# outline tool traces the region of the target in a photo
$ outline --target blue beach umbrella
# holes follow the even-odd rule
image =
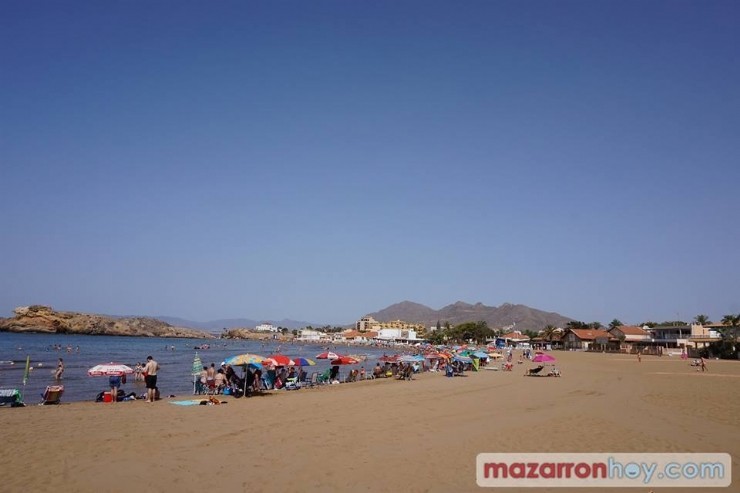
[[[453,357],[453,361],[460,362],[466,364],[471,364],[473,363],[472,359],[466,356],[463,356],[457,355]]]

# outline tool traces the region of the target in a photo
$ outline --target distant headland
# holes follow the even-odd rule
[[[178,338],[212,338],[212,335],[198,330],[173,326],[165,322],[152,318],[142,317],[119,318],[102,315],[55,311],[51,307],[40,305],[33,305],[15,308],[13,318],[0,318],[0,332],[15,332],[71,334]]]

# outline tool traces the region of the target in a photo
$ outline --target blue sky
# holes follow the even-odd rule
[[[0,315],[8,316],[15,306],[39,303],[62,309],[117,314],[170,315],[199,320],[239,317],[345,323],[404,299],[438,308],[453,302],[520,303],[586,321],[688,320],[702,312],[714,319],[740,311],[740,203],[740,4],[733,1],[673,1],[635,1],[453,1],[109,2],[5,2],[0,9],[0,155],[3,189],[0,198]]]

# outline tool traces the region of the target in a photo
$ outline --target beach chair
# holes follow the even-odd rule
[[[309,388],[317,386],[319,382],[318,381],[319,373],[317,372],[312,372],[311,377],[305,380],[305,381],[302,385]]]
[[[59,404],[62,396],[64,392],[64,385],[52,385],[46,387],[45,391],[41,394],[42,400],[41,405],[46,405]]]
[[[537,367],[532,369],[528,369],[525,375],[528,376],[536,376],[540,374],[540,373],[544,368],[544,366],[539,366]]]
[[[0,406],[19,407],[25,406],[24,405],[21,399],[21,395],[18,389],[0,389]]]
[[[298,380],[298,376],[294,377],[287,378],[284,387],[285,390],[299,390],[301,387]]]
[[[317,381],[318,384],[325,384],[329,383],[329,381],[331,373],[331,369],[328,369],[318,376]]]

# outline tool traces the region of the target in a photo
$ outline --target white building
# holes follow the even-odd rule
[[[326,338],[328,336],[323,332],[319,331],[310,329],[303,329],[299,331],[298,340],[313,341],[318,341]]]
[[[416,330],[410,329],[388,328],[382,328],[377,331],[377,339],[386,340],[417,340]]]
[[[255,330],[259,332],[278,332],[278,328],[269,323],[264,323],[255,327]]]

